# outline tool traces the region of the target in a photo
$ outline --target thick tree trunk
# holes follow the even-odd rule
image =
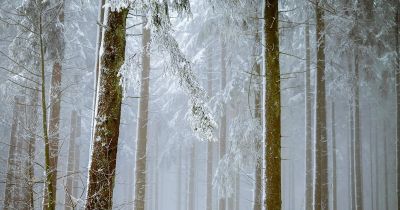
[[[226,152],[226,105],[224,102],[222,108],[222,113],[220,121],[219,142],[219,160],[222,160]],[[220,91],[223,92],[225,88],[226,84],[226,45],[225,41],[221,39],[221,74],[220,87]],[[219,210],[225,210],[226,208],[226,199],[224,198],[220,198],[219,201]]]
[[[305,28],[305,34],[306,56],[306,61],[305,84],[305,136],[306,146],[305,150],[306,160],[306,169],[305,192],[305,210],[312,209],[313,205],[313,174],[312,151],[312,138],[311,134],[312,130],[311,109],[312,98],[311,93],[311,81],[310,77],[311,61],[311,55],[309,25],[308,21]]]
[[[143,24],[142,49],[143,47],[142,62],[141,87],[140,94],[138,114],[137,135],[136,156],[135,175],[135,189],[134,210],[144,210],[145,206],[146,184],[146,177],[147,147],[148,119],[149,88],[150,62],[150,57],[149,53],[150,43],[150,30],[145,27],[146,23]],[[143,22],[147,22],[145,18]]]
[[[6,178],[6,182],[4,202],[3,206],[4,210],[12,209],[16,208],[16,203],[15,199],[16,195],[16,182],[15,178],[16,172],[16,159],[17,143],[18,143],[17,139],[18,127],[20,116],[21,110],[20,106],[21,102],[20,97],[16,96],[14,97],[13,118],[12,116],[11,133],[9,147],[9,151],[7,165],[8,163]]]
[[[279,48],[278,9],[278,0],[264,0],[264,36],[265,42],[264,55],[266,56],[264,60],[264,71],[266,76],[265,87],[265,125],[264,132],[265,164],[265,205],[266,209],[270,210],[272,209],[277,210],[281,209],[282,200],[281,199],[281,107],[280,84]]]
[[[86,209],[102,209],[107,210],[112,208],[112,199],[114,183],[120,119],[122,96],[122,88],[120,84],[120,79],[119,72],[120,68],[124,62],[126,40],[125,40],[127,9],[123,9],[120,11],[108,11],[108,17],[104,37],[104,44],[103,42],[104,51],[101,57],[100,73],[98,86],[98,96],[96,110],[96,123],[93,138],[92,152],[90,161],[88,187]]]
[[[77,120],[77,113],[75,110],[71,112],[70,131],[70,137],[68,153],[66,182],[65,187],[65,201],[64,199],[65,210],[71,210],[75,209],[76,204],[74,203],[73,196],[72,191],[73,193],[73,181],[75,170],[74,172],[75,144],[77,133],[76,134]]]
[[[335,114],[335,104],[332,100],[331,107],[331,129],[332,135],[331,133],[332,141],[332,195],[333,209],[336,210],[337,208],[337,197],[338,199],[337,192],[337,173],[336,154],[337,154],[336,147],[336,134],[335,127],[336,129]]]
[[[317,49],[317,59],[316,82],[316,100],[315,98],[316,113],[315,120],[316,118],[315,141],[316,141],[315,146],[315,185],[314,194],[315,210],[327,209],[329,204],[328,187],[328,169],[327,142],[326,119],[325,72],[325,34],[324,11],[322,3],[319,0],[316,4],[316,20],[317,22],[316,27]]]

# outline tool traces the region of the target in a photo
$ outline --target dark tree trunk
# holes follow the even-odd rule
[[[281,107],[280,84],[279,48],[279,33],[278,24],[279,20],[278,9],[278,0],[264,0],[264,31],[265,45],[264,50],[265,58],[264,71],[266,76],[265,103],[265,133],[264,145],[265,151],[265,184],[265,205],[266,209],[280,210],[282,202],[281,197]]]

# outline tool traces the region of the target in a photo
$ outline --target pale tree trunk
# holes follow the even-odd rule
[[[384,134],[383,143],[383,147],[384,165],[384,171],[383,169],[384,175],[384,183],[385,207],[384,209],[389,210],[389,200],[388,185],[388,170],[387,155],[388,157],[387,150],[387,136],[386,121],[384,118],[383,129],[383,136]]]
[[[122,88],[120,84],[120,80],[119,71],[124,62],[126,39],[125,41],[127,9],[123,9],[120,11],[107,11],[108,16],[106,27],[104,34],[104,44],[103,42],[104,51],[101,58],[100,72],[98,86],[98,96],[96,110],[96,123],[93,138],[93,144],[91,148],[91,157],[89,171],[88,188],[86,202],[86,209],[102,209],[107,210],[112,208],[112,199],[115,175],[116,161],[119,131],[122,96]]]
[[[264,59],[264,71],[266,80],[265,83],[265,116],[264,141],[265,161],[265,205],[266,209],[271,210],[271,209],[278,210],[282,209],[281,188],[281,107],[280,84],[279,46],[279,33],[278,22],[279,18],[278,9],[278,0],[264,0],[264,37],[265,41],[264,54],[266,56]]]
[[[396,143],[396,157],[397,167],[396,172],[397,185],[396,189],[397,197],[397,208],[400,208],[400,66],[399,45],[399,33],[400,11],[400,5],[399,1],[397,1],[396,18],[396,50],[396,57],[395,74],[395,78],[396,86],[395,84],[396,92],[396,123],[397,121],[396,128],[396,138],[397,136]]]
[[[47,43],[47,48],[55,48],[51,50],[51,56],[54,60],[51,80],[50,95],[50,99],[49,103],[50,107],[49,123],[48,127],[50,156],[50,171],[52,174],[51,179],[53,190],[52,188],[53,193],[48,193],[45,189],[44,200],[44,204],[48,203],[50,198],[53,201],[50,202],[56,202],[57,171],[58,159],[59,132],[60,116],[61,93],[62,63],[64,55],[64,50],[63,29],[59,30],[56,30],[52,36],[55,42]],[[56,0],[56,11],[59,11],[58,15],[53,22],[54,26],[50,26],[53,28],[58,28],[57,24],[59,23],[64,24],[64,0]],[[46,209],[46,205],[43,205],[44,209]],[[48,197],[52,196],[51,198]]]
[[[9,147],[9,151],[7,165],[6,183],[5,190],[4,204],[3,205],[4,210],[12,209],[16,208],[16,204],[15,200],[16,196],[16,181],[15,177],[16,173],[16,160],[17,142],[18,144],[17,137],[19,120],[21,111],[20,104],[21,102],[20,97],[16,96],[14,98],[13,114],[11,126],[11,133]]]
[[[353,104],[354,108],[354,153],[355,169],[354,174],[355,184],[356,190],[355,188],[356,209],[363,209],[363,194],[362,185],[363,181],[362,170],[361,144],[360,133],[360,111],[359,105],[360,107],[359,87],[360,83],[359,82],[359,55],[358,49],[355,49],[354,56],[355,61],[354,66],[355,79],[354,80],[355,84],[354,85],[354,100]]]
[[[372,150],[373,140],[372,136],[373,126],[372,113],[370,105],[368,106],[369,120],[369,150],[370,172],[370,178],[371,198],[370,196],[371,202],[371,207],[372,209],[375,205],[375,199],[374,201],[376,190],[376,186],[374,186],[373,177],[374,172],[373,171],[373,167],[374,167],[373,163],[374,159],[373,155],[374,155]]]
[[[143,23],[143,27],[142,46],[143,50],[142,59],[141,87],[140,94],[138,114],[136,155],[135,174],[135,187],[134,210],[144,210],[145,206],[146,184],[146,175],[147,147],[148,113],[149,91],[150,59],[149,51],[150,45],[150,30],[144,27],[147,23]],[[146,22],[148,20],[142,19]]]
[[[331,129],[332,135],[331,133],[332,141],[332,195],[333,209],[336,210],[337,208],[337,197],[338,199],[337,192],[337,172],[336,153],[337,153],[336,148],[336,132],[335,127],[336,129],[335,114],[335,103],[333,100],[331,103]]]
[[[158,209],[158,203],[159,179],[159,171],[158,158],[159,148],[158,150],[159,140],[159,136],[157,136],[155,146],[155,164],[154,171],[155,169],[154,176],[154,195],[154,209]]]
[[[189,198],[188,203],[188,210],[195,210],[195,163],[196,163],[195,159],[196,155],[196,151],[195,142],[193,142],[191,146],[190,155],[190,161],[189,168],[190,166],[189,173],[189,177],[188,175],[189,180],[188,193]]]
[[[220,121],[219,142],[219,160],[222,160],[226,152],[226,106],[225,102],[223,102],[222,109],[222,113]],[[222,94],[224,90],[226,85],[226,45],[225,41],[221,39],[221,71],[220,90]],[[219,199],[219,210],[225,210],[226,208],[226,199],[223,197]]]
[[[238,173],[236,174],[235,187],[235,208],[233,209],[237,210],[240,210],[240,174]]]
[[[177,210],[181,210],[182,202],[182,149],[180,146],[178,155],[178,169],[177,173],[178,173],[177,179],[178,177],[177,184],[177,197],[178,195],[177,202]]]
[[[76,134],[77,124],[77,113],[74,109],[71,113],[70,128],[70,137],[68,153],[66,181],[65,186],[65,201],[64,199],[65,210],[70,210],[74,209],[76,204],[74,203],[73,196],[72,191],[73,193],[73,181],[75,170],[74,172],[75,144],[77,133]]]
[[[255,69],[255,73],[257,84],[257,88],[255,92],[255,117],[261,126],[262,120],[262,113],[261,102],[262,94],[261,89],[262,91],[262,85],[261,66],[257,62],[257,57],[259,54],[259,50],[257,49],[260,44],[260,39],[259,32],[257,29],[255,37],[255,45],[253,51],[253,64]],[[255,176],[253,202],[253,210],[262,210],[262,192],[263,194],[262,185],[262,166],[263,162],[262,155],[258,153],[258,156],[255,167]],[[256,151],[262,154],[262,139],[256,139]],[[258,26],[258,20],[257,23]]]
[[[206,182],[207,187],[206,204],[206,210],[212,210],[212,197],[213,199],[212,192],[212,184],[213,164],[213,142],[211,141],[207,141],[207,161]],[[212,87],[212,81],[213,77],[212,72],[213,72],[211,50],[208,50],[208,62],[207,83],[207,92],[209,97],[211,98],[213,94]]]
[[[75,149],[74,156],[75,154],[74,161],[74,169],[72,193],[72,196],[75,198],[80,198],[81,194],[79,194],[80,192],[81,175],[80,174],[80,144],[77,142],[75,144]],[[76,124],[77,124],[76,131],[76,142],[77,140],[78,142],[80,135],[81,137],[81,118],[80,114],[78,114]]]
[[[306,187],[305,198],[305,206],[306,210],[312,209],[313,203],[313,178],[312,147],[311,126],[312,128],[311,119],[311,105],[312,101],[311,92],[311,75],[310,71],[311,67],[311,58],[310,35],[310,25],[308,21],[307,22],[305,29],[306,54],[306,61],[305,84],[305,102],[306,100],[305,109],[305,122],[306,126],[305,130],[306,146],[306,184],[305,189]]]
[[[316,118],[315,139],[315,185],[314,194],[315,210],[327,209],[329,204],[328,187],[328,167],[327,142],[326,119],[325,72],[325,34],[324,11],[321,1],[316,1],[316,20],[317,56],[316,83],[316,94],[315,99],[316,113],[315,120]]]
[[[306,61],[305,84],[305,136],[306,146],[305,150],[306,160],[306,169],[305,192],[305,210],[312,209],[313,205],[313,177],[312,142],[312,138],[311,131],[312,133],[311,105],[312,101],[311,90],[311,81],[310,77],[311,61],[311,55],[309,25],[308,20],[305,29],[305,34],[306,56]]]
[[[379,161],[378,138],[378,124],[376,124],[375,127],[375,141],[374,145],[375,161],[374,159],[375,167],[375,178],[376,194],[376,200],[375,205],[376,203],[375,209],[379,209],[380,205],[380,194],[381,192],[379,190],[379,174],[380,170],[379,169]]]
[[[350,103],[350,114],[349,112],[350,118],[350,129],[351,133],[350,140],[350,177],[351,181],[350,181],[351,197],[350,195],[351,203],[351,209],[354,210],[356,209],[355,188],[355,183],[354,174],[355,170],[354,147],[354,126],[353,105],[351,101]]]

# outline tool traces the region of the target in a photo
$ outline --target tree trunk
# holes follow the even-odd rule
[[[207,162],[206,183],[207,187],[206,204],[206,210],[212,210],[212,202],[213,204],[212,197],[213,199],[212,192],[212,185],[213,165],[213,142],[211,141],[207,141]],[[208,96],[211,98],[213,94],[212,87],[212,81],[213,77],[212,72],[213,72],[212,63],[211,50],[208,50],[209,55],[208,60],[207,84],[207,88]]]
[[[395,84],[396,92],[396,123],[397,121],[396,130],[396,138],[397,136],[396,145],[397,145],[396,149],[397,171],[396,175],[397,183],[397,187],[396,191],[397,195],[397,208],[400,208],[400,66],[399,45],[399,35],[400,9],[400,5],[399,1],[397,1],[396,10],[396,63],[395,74],[395,78],[396,86]]]
[[[388,157],[387,150],[387,132],[386,125],[386,121],[384,118],[383,129],[383,136],[384,134],[383,143],[383,147],[384,165],[384,183],[385,207],[386,210],[389,210],[389,203],[388,182],[388,170],[387,155]]]
[[[354,55],[355,59],[354,68],[355,73],[354,96],[354,146],[355,170],[354,174],[355,184],[356,190],[355,188],[356,209],[363,209],[363,199],[362,182],[363,178],[362,173],[362,163],[361,150],[360,127],[360,114],[359,108],[360,104],[359,93],[359,56],[356,48]]]
[[[309,29],[309,24],[308,20],[305,29],[305,33],[306,55],[306,61],[305,84],[305,134],[306,146],[305,150],[306,160],[306,177],[305,184],[306,182],[305,189],[305,209],[307,210],[312,209],[313,205],[313,180],[312,146],[312,138],[311,134],[312,130],[311,109],[312,98],[311,93],[311,78],[310,80],[311,58],[310,38]]]
[[[30,102],[28,110],[29,110],[28,116],[28,120],[27,125],[29,134],[28,135],[28,160],[26,170],[29,177],[27,189],[27,191],[29,194],[29,208],[27,209],[34,209],[34,193],[35,195],[34,188],[34,172],[35,152],[35,148],[37,131],[38,119],[38,111],[37,107],[38,103],[38,92],[33,90],[31,91],[30,92]]]
[[[219,160],[222,160],[226,152],[226,105],[223,101],[222,109],[222,113],[220,121],[219,142]],[[225,41],[221,39],[221,77],[220,88],[221,94],[224,90],[226,85],[226,45]],[[226,199],[223,197],[219,199],[219,210],[225,210],[226,208]]]
[[[159,184],[159,171],[158,158],[159,148],[158,150],[159,141],[159,137],[158,135],[156,139],[155,150],[155,169],[154,167],[155,172],[154,177],[155,181],[154,188],[154,209],[158,209],[158,202]]]
[[[114,183],[120,119],[122,96],[122,88],[120,84],[120,79],[119,72],[120,68],[124,62],[126,40],[125,40],[127,9],[123,9],[120,11],[108,11],[108,16],[104,38],[104,44],[103,42],[104,51],[101,57],[100,73],[98,86],[98,96],[96,108],[96,123],[93,138],[92,152],[90,161],[88,187],[86,209],[102,209],[106,210],[112,208],[112,199]]]
[[[328,169],[327,142],[326,119],[326,107],[325,84],[325,34],[324,11],[319,0],[316,4],[316,18],[317,22],[316,27],[317,49],[317,59],[316,82],[316,100],[315,98],[316,113],[315,120],[316,118],[315,141],[316,141],[315,148],[315,185],[314,196],[315,208],[316,210],[327,209],[329,204],[328,187]]]
[[[240,210],[240,174],[238,173],[236,174],[235,187],[235,210]]]
[[[3,208],[6,210],[16,208],[16,203],[15,199],[16,195],[16,182],[15,178],[16,172],[16,156],[17,144],[18,122],[20,118],[19,114],[21,113],[20,104],[21,102],[19,97],[15,95],[14,100],[13,114],[11,128],[11,133],[9,146],[8,163],[6,178],[5,196],[4,200],[4,204]]]
[[[264,130],[265,163],[265,203],[266,209],[270,210],[272,209],[277,210],[281,209],[282,200],[281,199],[281,108],[280,85],[279,47],[278,10],[278,0],[265,0],[264,5],[264,28],[265,48],[264,71],[266,76],[265,103],[265,126]]]
[[[182,149],[180,146],[179,150],[178,165],[178,170],[177,172],[178,174],[177,179],[178,177],[177,184],[177,198],[178,196],[177,203],[177,210],[181,210],[182,202]]]
[[[336,155],[337,151],[336,150],[336,133],[335,129],[336,125],[335,118],[335,104],[332,100],[331,107],[331,120],[332,144],[332,195],[333,209],[336,210],[337,208],[337,197],[338,199],[337,192],[337,172]]]
[[[57,171],[58,159],[59,132],[60,116],[61,92],[62,67],[62,63],[64,56],[64,36],[63,29],[60,29],[58,25],[59,23],[64,24],[64,0],[57,0],[56,11],[59,11],[58,16],[56,20],[51,27],[52,29],[56,29],[51,36],[52,36],[54,40],[49,40],[53,43],[47,43],[47,48],[54,48],[49,50],[51,55],[52,59],[54,59],[51,82],[50,93],[50,99],[49,103],[50,107],[49,123],[48,128],[49,139],[50,165],[50,171],[52,174],[51,179],[53,190],[52,188],[53,193],[48,193],[47,194],[45,190],[44,199],[44,203],[49,202],[49,199],[54,200],[50,202],[56,202]],[[54,196],[50,199],[49,196]]]
[[[378,133],[379,129],[378,128],[378,124],[376,124],[375,127],[375,142],[374,146],[375,158],[374,164],[375,162],[375,171],[376,175],[375,176],[376,194],[376,204],[375,209],[379,209],[380,205],[379,206],[380,202],[379,179],[379,171],[380,173],[379,165],[379,161],[378,138]]]
[[[81,181],[80,176],[81,178],[80,165],[80,145],[77,141],[75,144],[75,149],[74,156],[75,154],[74,161],[74,168],[73,183],[72,194],[74,198],[79,198],[80,194],[80,185]],[[80,139],[79,138],[81,135],[81,131],[80,133],[81,127],[81,117],[79,113],[77,116],[76,139],[77,137],[76,141]]]
[[[75,144],[76,139],[77,133],[76,135],[77,119],[77,113],[75,110],[71,112],[70,131],[70,138],[68,154],[67,171],[65,189],[65,201],[64,199],[65,210],[71,210],[75,209],[75,205],[72,192],[73,192],[73,184],[74,172]]]
[[[150,30],[145,27],[147,20],[143,18],[143,24],[142,49],[143,47],[142,62],[141,87],[140,94],[138,114],[137,135],[136,156],[135,181],[135,189],[134,210],[144,210],[145,206],[146,184],[146,172],[147,150],[148,116],[149,89],[150,60],[149,50],[150,46]]]
[[[190,154],[190,162],[189,177],[188,175],[189,180],[189,184],[188,193],[189,197],[188,204],[188,210],[195,210],[195,166],[195,162],[196,151],[195,142],[192,143]]]

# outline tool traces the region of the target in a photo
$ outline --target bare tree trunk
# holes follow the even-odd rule
[[[79,143],[76,142],[75,145],[75,149],[74,156],[75,154],[74,161],[74,170],[73,181],[72,196],[75,198],[80,198],[81,195],[79,194],[80,188],[81,179],[79,178],[81,177],[80,170],[80,147]],[[80,139],[79,138],[81,135],[81,118],[80,114],[78,114],[76,124],[77,122],[76,133],[76,141]]]
[[[236,174],[235,187],[235,210],[240,210],[240,174],[238,173]]]
[[[188,175],[189,180],[189,184],[188,193],[189,197],[188,204],[188,210],[195,210],[195,169],[196,165],[195,167],[196,160],[195,162],[196,151],[195,142],[192,143],[190,154],[190,162],[189,177]]]
[[[16,194],[16,182],[15,178],[16,172],[16,154],[17,146],[18,140],[17,142],[18,125],[20,116],[19,115],[21,112],[20,106],[21,100],[20,102],[20,97],[16,96],[14,97],[13,118],[12,116],[11,133],[9,147],[8,161],[8,165],[6,177],[6,181],[5,194],[4,202],[3,206],[4,210],[12,209],[16,208],[16,204],[15,200]]]
[[[317,60],[316,83],[316,97],[315,101],[316,111],[316,120],[315,139],[316,143],[315,148],[315,185],[314,196],[315,208],[316,210],[327,209],[329,204],[328,183],[327,141],[326,120],[326,107],[325,84],[325,35],[324,10],[320,1],[316,2],[316,18],[317,22],[316,27],[317,49]]]
[[[86,209],[102,209],[107,210],[112,208],[112,199],[114,183],[120,119],[122,96],[122,88],[120,84],[120,79],[119,72],[120,68],[124,62],[125,52],[125,45],[126,19],[128,12],[127,8],[120,11],[108,11],[108,16],[104,38],[104,51],[101,57],[100,73],[99,78],[98,96],[96,110],[96,123],[93,138],[92,152],[90,162]]]
[[[354,142],[355,168],[354,177],[355,181],[356,203],[356,209],[363,209],[363,195],[362,184],[363,180],[362,171],[362,163],[361,150],[360,127],[360,114],[359,108],[360,104],[359,93],[359,59],[358,50],[356,49],[354,54],[355,64],[354,62],[355,67],[354,94]]]
[[[351,195],[351,209],[354,210],[356,209],[355,189],[355,183],[354,174],[355,170],[354,153],[354,119],[353,112],[354,114],[353,108],[353,104],[351,100],[350,105],[350,114],[349,112],[350,118],[350,129],[351,133],[350,140],[350,175],[351,183],[350,181]]]
[[[396,157],[397,167],[396,172],[397,185],[396,189],[397,197],[397,208],[400,208],[400,65],[399,44],[399,35],[400,9],[400,5],[399,1],[397,1],[396,10],[396,63],[395,74],[395,78],[396,86],[395,84],[396,92],[396,123],[397,121],[396,128],[396,138],[397,136],[396,143]]]
[[[385,209],[387,210],[391,209],[389,207],[389,202],[388,197],[389,199],[388,186],[388,176],[387,155],[388,157],[387,150],[387,136],[386,121],[384,118],[383,129],[383,136],[384,134],[383,142],[383,147],[384,165],[384,188],[385,194],[384,192],[385,198]]]
[[[311,110],[312,97],[311,94],[311,80],[310,78],[311,56],[309,25],[308,20],[305,29],[305,33],[306,55],[306,61],[305,84],[305,125],[306,123],[305,131],[306,149],[305,147],[306,153],[305,151],[306,157],[306,165],[305,196],[305,209],[307,210],[312,209],[313,205],[313,175],[312,144],[311,127],[312,129]]]
[[[375,127],[375,142],[374,146],[375,158],[374,164],[375,162],[375,171],[376,175],[375,176],[376,194],[376,204],[375,209],[379,209],[380,205],[379,206],[380,202],[379,181],[379,171],[380,173],[379,166],[379,161],[378,138],[378,124],[376,124]]]
[[[48,127],[50,156],[50,172],[54,174],[51,176],[51,180],[53,189],[51,194],[45,191],[44,198],[44,203],[49,202],[49,199],[54,200],[50,202],[56,202],[57,171],[58,159],[59,132],[60,116],[61,92],[62,70],[62,63],[64,56],[64,50],[63,29],[59,29],[58,23],[64,24],[64,0],[56,0],[56,11],[60,11],[57,15],[56,20],[50,28],[55,29],[52,35],[53,40],[49,40],[53,43],[47,43],[47,48],[55,48],[50,50],[49,49],[51,55],[52,59],[54,59],[51,82],[50,93],[50,99],[49,103],[50,107],[49,123]],[[54,196],[50,198],[49,196]]]
[[[158,158],[159,148],[158,150],[159,141],[159,137],[158,135],[156,139],[155,152],[155,172],[154,177],[155,181],[154,188],[154,209],[158,209],[158,200],[159,182],[159,173]]]
[[[177,184],[178,182],[177,189],[178,187],[177,194],[178,197],[177,202],[177,210],[181,210],[182,202],[182,149],[180,146],[179,150],[178,165],[178,174],[177,179],[178,177]]]
[[[278,9],[278,0],[264,0],[264,36],[265,42],[264,55],[266,56],[264,60],[264,71],[266,76],[265,103],[265,126],[264,130],[266,139],[264,139],[265,155],[265,205],[266,209],[271,210],[271,209],[278,210],[282,209],[281,188],[281,107],[280,84],[279,46],[279,33],[278,24],[279,20]]]
[[[28,157],[26,169],[29,178],[28,182],[27,191],[29,194],[29,200],[28,198],[29,208],[27,209],[34,209],[34,193],[35,195],[34,188],[34,172],[35,152],[36,136],[38,121],[38,111],[37,107],[38,103],[38,92],[34,91],[30,91],[30,98],[28,118],[27,122],[28,134]]]
[[[222,109],[222,113],[220,121],[219,144],[219,158],[221,161],[226,152],[226,105],[223,101]],[[223,92],[225,88],[226,84],[226,45],[225,41],[221,39],[221,77],[220,88],[221,92]],[[226,199],[224,198],[220,198],[219,201],[219,210],[225,210],[226,208]]]
[[[75,144],[76,139],[77,133],[76,135],[77,119],[77,113],[74,109],[71,113],[70,130],[70,138],[67,165],[67,171],[65,189],[65,201],[64,199],[65,210],[70,210],[74,209],[76,204],[74,203],[73,196],[72,191],[73,193],[73,184],[74,172]]]
[[[206,183],[207,187],[206,204],[206,210],[212,210],[212,204],[213,202],[212,197],[213,199],[212,192],[212,185],[213,165],[213,142],[211,141],[207,141],[207,162]],[[208,62],[207,83],[207,88],[208,96],[211,98],[213,94],[212,87],[212,81],[213,77],[212,72],[213,72],[211,50],[208,50]]]
[[[148,114],[149,92],[149,85],[150,63],[150,57],[149,53],[150,43],[150,30],[144,27],[147,23],[143,23],[142,49],[143,47],[142,62],[141,87],[140,94],[138,114],[137,135],[136,156],[135,175],[135,189],[134,210],[144,210],[145,206],[146,184],[146,176],[147,146]],[[143,19],[144,22],[147,22],[147,19]]]
[[[337,208],[337,197],[338,199],[337,192],[337,172],[336,155],[337,151],[336,146],[336,133],[335,129],[336,125],[335,118],[335,105],[334,101],[332,101],[331,106],[331,120],[332,144],[332,191],[333,209],[336,210]]]

